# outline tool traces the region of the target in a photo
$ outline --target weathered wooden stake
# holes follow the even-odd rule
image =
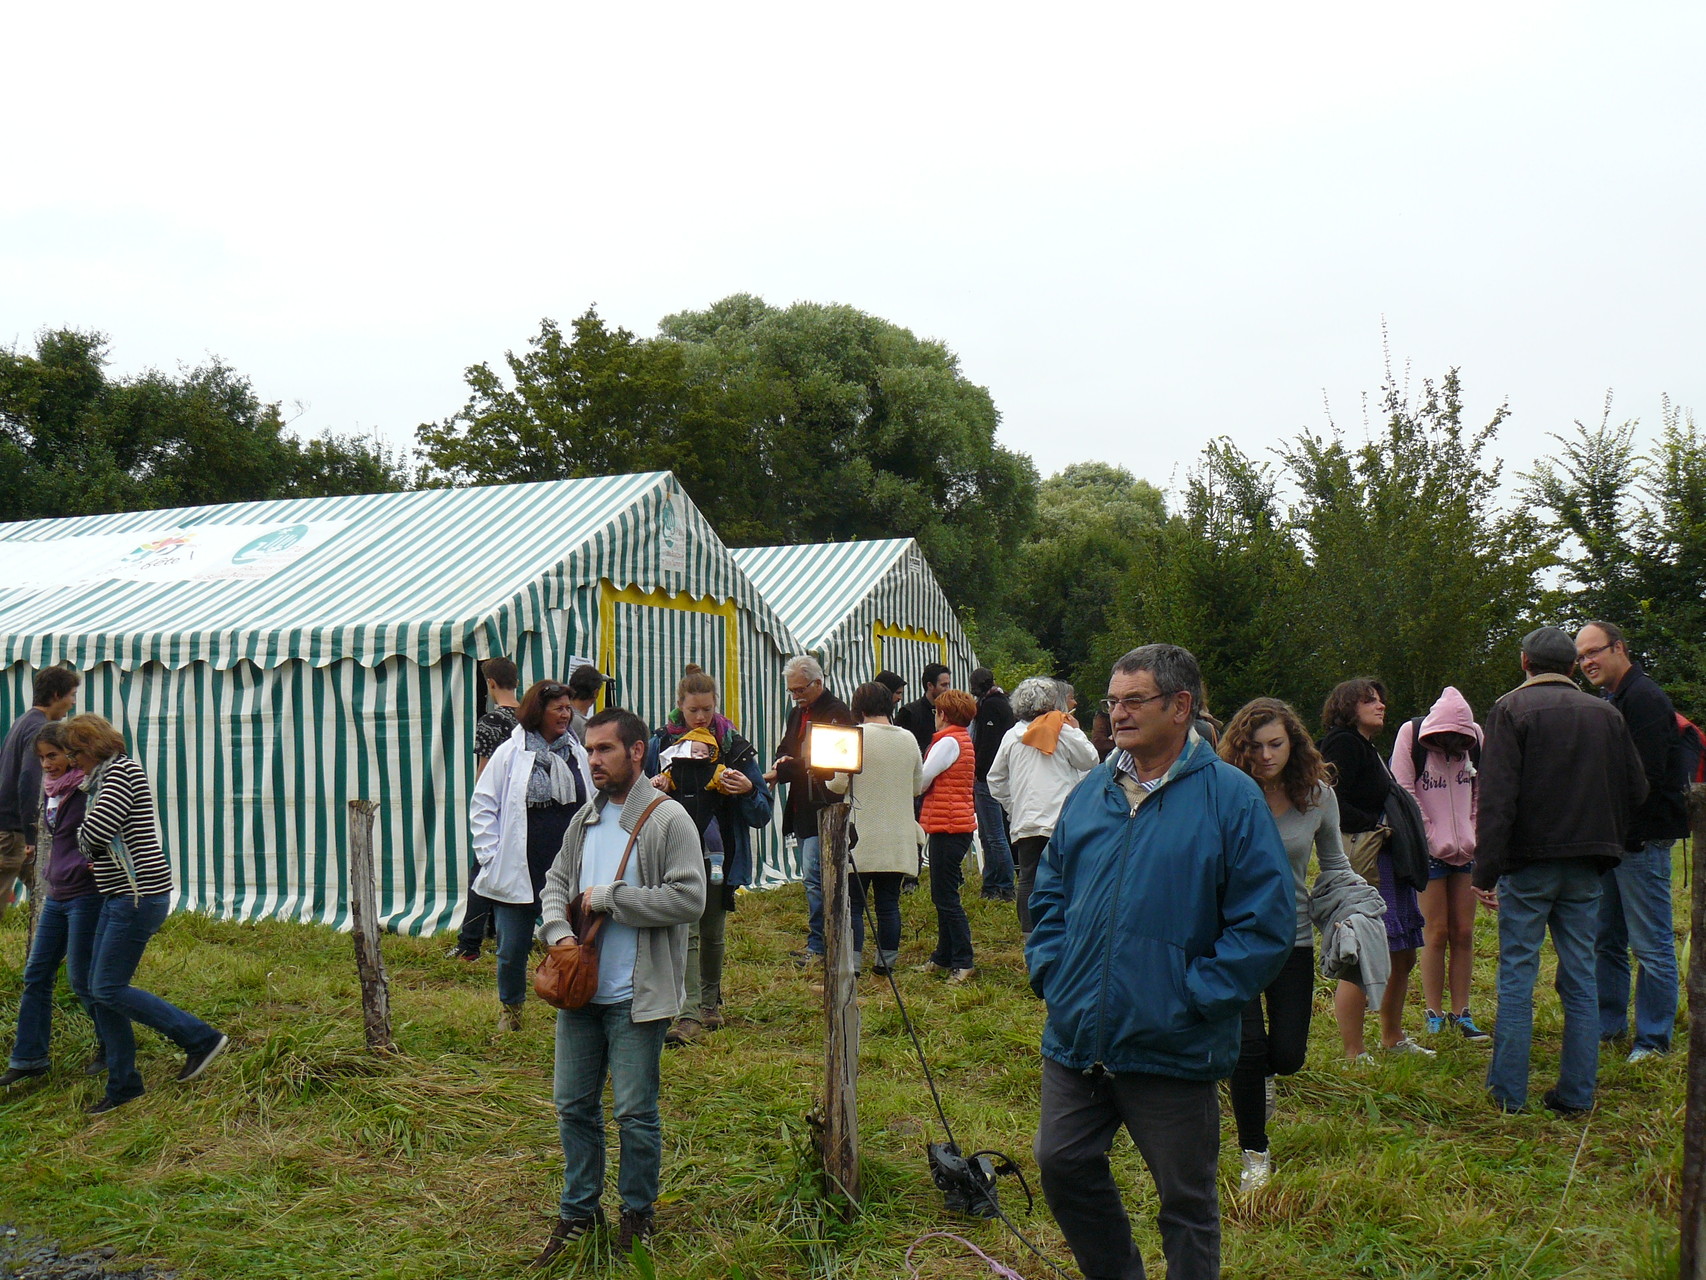
[[[1706,1263],[1706,1156],[1706,858],[1706,784],[1692,786],[1689,799],[1691,831],[1691,901],[1689,959],[1686,986],[1689,1015],[1689,1051],[1682,1178],[1682,1206],[1680,1228],[1680,1280],[1704,1280]]]
[[[846,1197],[845,1211],[850,1217],[860,1195],[857,1129],[857,1071],[860,1025],[856,994],[855,964],[858,958],[852,944],[850,882],[847,837],[848,805],[835,803],[819,811],[819,827],[825,939],[824,980],[826,1029],[823,1155],[827,1190]]]
[[[382,930],[378,918],[376,888],[372,852],[373,823],[378,804],[365,800],[349,801],[349,892],[356,963],[361,984],[365,1035],[368,1047],[375,1052],[391,1052],[396,1049],[392,1037],[387,982],[380,944]]]

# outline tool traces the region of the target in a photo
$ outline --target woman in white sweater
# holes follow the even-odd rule
[[[1029,899],[1040,859],[1065,801],[1075,787],[1100,761],[1099,752],[1067,713],[1068,685],[1052,679],[1032,676],[1016,686],[1011,701],[1017,722],[1005,735],[987,777],[992,796],[1008,814],[1017,878],[1016,904],[1022,939],[1029,934],[1031,926]]]
[[[867,891],[873,896],[877,927],[875,974],[888,976],[898,960],[901,930],[900,899],[904,879],[918,876],[924,834],[915,817],[914,799],[923,789],[922,759],[913,733],[890,722],[894,696],[884,684],[866,683],[855,689],[849,708],[863,725],[863,771],[857,775],[837,774],[827,783],[831,791],[851,794],[852,862],[857,873],[853,881],[853,934],[855,949],[862,951],[864,936],[864,902]]]

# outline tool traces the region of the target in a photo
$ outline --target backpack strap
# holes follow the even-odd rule
[[[1411,754],[1414,775],[1418,780],[1422,775],[1425,767],[1426,749],[1421,741],[1421,729],[1424,720],[1424,716],[1417,716],[1409,721],[1412,732]]]

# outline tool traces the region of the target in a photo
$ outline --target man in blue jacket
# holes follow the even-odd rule
[[[1295,942],[1295,907],[1291,874],[1279,833],[1257,783],[1220,759],[1191,726],[1202,704],[1201,676],[1193,655],[1176,645],[1152,644],[1132,650],[1113,667],[1106,700],[1117,748],[1068,798],[1039,867],[1031,901],[1033,928],[1026,952],[1033,990],[1047,1002],[1040,1119],[1035,1152],[1047,1200],[1087,1280],[1141,1280],[1145,1273],[1107,1157],[1119,1126],[1127,1127],[1156,1184],[1160,1205],[1158,1219],[1170,1280],[1206,1280],[1221,1273],[1217,1173],[1219,1115],[1216,1082],[1230,1075],[1239,1055],[1242,1011],[1280,971]]]

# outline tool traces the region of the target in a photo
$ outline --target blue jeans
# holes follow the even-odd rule
[[[868,902],[876,920],[876,964],[893,968],[899,957],[902,926],[900,904],[903,875],[898,872],[857,873],[850,878],[853,945],[856,953],[855,970],[859,969],[866,932],[866,919]]]
[[[1594,968],[1594,945],[1602,893],[1600,873],[1588,858],[1537,862],[1499,878],[1499,912],[1498,1010],[1487,1086],[1495,1101],[1509,1111],[1526,1104],[1531,1048],[1534,990],[1543,938],[1549,926],[1558,962],[1555,983],[1565,1017],[1556,1097],[1566,1107],[1586,1109],[1592,1105],[1597,1081],[1598,1039]]]
[[[32,947],[24,970],[24,984],[19,1003],[17,1035],[8,1066],[19,1069],[38,1069],[50,1066],[50,1042],[54,992],[59,966],[64,962],[70,986],[90,1016],[94,1017],[89,985],[91,952],[104,898],[97,892],[64,901],[44,897],[40,904]]]
[[[497,932],[497,989],[500,1002],[511,1005],[524,1003],[530,986],[528,964],[538,913],[533,903],[515,904],[487,900],[495,919]]]
[[[974,967],[973,945],[967,916],[960,894],[963,877],[963,860],[970,847],[971,837],[969,833],[933,833],[928,836],[930,892],[937,914],[938,939],[931,961],[946,969],[965,969]]]
[[[598,1209],[604,1181],[606,1148],[602,1096],[606,1073],[610,1077],[620,1153],[618,1189],[622,1209],[640,1211],[651,1208],[660,1193],[662,1135],[659,1111],[660,1062],[669,1018],[636,1023],[631,1020],[631,1000],[557,1012],[553,1098],[565,1160],[565,1183],[559,1212],[565,1218],[592,1218]]]
[[[823,926],[823,901],[819,836],[799,837],[799,847],[808,908],[808,933],[806,950],[815,955],[823,955],[825,950]]]
[[[1006,814],[990,793],[986,779],[977,779],[974,784],[974,807],[979,839],[982,844],[984,858],[982,892],[985,897],[1007,897],[1015,891],[1014,862],[1008,838]]]
[[[1640,852],[1629,855],[1606,877],[1598,924],[1597,975],[1600,1036],[1609,1039],[1627,1032],[1630,985],[1629,953],[1632,949],[1640,968],[1635,981],[1635,1047],[1669,1051],[1679,999],[1679,983],[1672,913],[1671,882],[1671,841],[1649,843]]]
[[[96,1030],[106,1050],[108,1070],[106,1098],[118,1104],[143,1094],[142,1078],[135,1066],[135,1039],[133,1022],[142,1022],[192,1055],[212,1047],[221,1034],[212,1026],[151,993],[130,984],[149,940],[168,915],[170,894],[163,893],[134,898],[127,892],[105,896],[95,929],[89,983]]]

